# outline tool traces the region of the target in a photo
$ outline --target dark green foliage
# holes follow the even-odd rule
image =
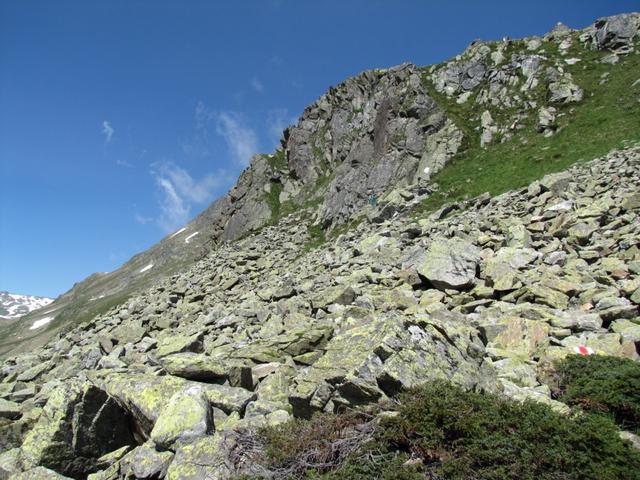
[[[590,415],[568,418],[554,412],[547,406],[531,402],[520,403],[489,395],[467,392],[442,382],[437,382],[402,395],[399,418],[386,422],[380,437],[388,446],[412,453],[423,460],[428,470],[452,479],[482,478],[495,480],[508,478],[529,479],[636,479],[640,470],[640,455],[630,450],[618,437],[615,425],[606,418]]]
[[[283,185],[278,181],[270,181],[270,188],[269,192],[264,194],[265,201],[266,201],[271,211],[270,224],[274,225],[280,220],[281,216],[281,205],[279,197],[283,189]]]
[[[590,356],[571,355],[556,364],[556,390],[560,400],[571,405],[579,405],[586,410],[590,411],[607,413],[623,428],[640,432],[640,363],[629,359],[607,356],[594,355]]]
[[[325,462],[325,468],[298,469],[296,473],[273,478],[372,479],[472,479],[495,480],[511,479],[532,480],[619,480],[640,478],[640,454],[619,438],[616,426],[610,419],[602,415],[584,414],[567,417],[552,411],[548,406],[531,402],[516,402],[497,396],[468,392],[444,382],[435,382],[402,394],[398,400],[397,415],[383,419],[369,434],[366,427],[372,424],[371,420],[352,413],[340,415],[319,415],[308,421],[296,420],[278,427],[265,429],[260,434],[265,446],[265,464],[271,472],[279,472],[293,464],[304,465],[310,451]],[[335,447],[347,438],[358,436],[353,432],[360,432],[359,445],[348,455],[341,459],[335,455]]]
[[[275,170],[284,171],[288,170],[288,165],[286,155],[283,149],[277,149],[273,155],[267,157],[267,164]]]
[[[326,238],[324,229],[319,225],[308,225],[307,230],[309,237],[304,247],[304,251],[306,252],[319,247],[326,242]]]

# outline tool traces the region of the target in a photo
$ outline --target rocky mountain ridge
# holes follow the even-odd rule
[[[447,167],[457,149],[488,149],[514,138],[543,118],[540,92],[558,100],[555,120],[537,126],[532,135],[560,139],[572,118],[569,110],[588,94],[567,69],[519,57],[507,46],[475,44],[451,63],[422,70],[410,65],[366,74],[346,82],[306,110],[299,125],[285,132],[284,147],[276,156],[258,156],[236,187],[195,221],[212,224],[222,239],[241,235],[241,221],[273,223],[232,242],[221,242],[191,267],[163,279],[102,314],[66,329],[39,350],[7,358],[0,369],[0,478],[130,478],[209,479],[261,473],[245,454],[239,432],[344,408],[358,408],[390,398],[407,388],[440,377],[468,389],[542,402],[563,413],[570,408],[552,397],[545,373],[553,361],[576,351],[640,359],[640,149],[632,140],[624,148],[494,197],[488,193],[424,210],[423,203],[443,191],[432,183],[431,174]],[[613,55],[619,64],[631,61],[638,16],[607,19],[580,33],[558,27],[545,39],[530,39],[518,46],[534,52],[569,43],[571,48],[615,48],[599,56],[600,62]],[[345,221],[349,228],[334,227],[335,236],[314,244],[315,227]],[[481,112],[462,123],[451,104]],[[490,59],[499,66],[481,70],[477,58]],[[390,90],[388,103],[381,99],[376,84]],[[138,272],[151,263],[147,257],[135,267]],[[184,242],[187,230],[168,240]],[[535,74],[511,74],[524,66]],[[356,214],[362,222],[347,222]],[[380,201],[370,202],[372,190]]]

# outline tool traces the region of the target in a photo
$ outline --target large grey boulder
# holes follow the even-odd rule
[[[454,289],[458,290],[470,287],[473,283],[476,275],[476,271],[480,257],[480,250],[469,242],[456,237],[451,239],[441,239],[433,241],[430,245],[421,263],[418,267],[418,273],[423,276],[438,289]]]
[[[600,18],[594,24],[595,31],[593,35],[593,43],[596,48],[603,50],[614,50],[631,46],[633,39],[638,32],[639,20],[637,14],[622,14],[613,16]]]

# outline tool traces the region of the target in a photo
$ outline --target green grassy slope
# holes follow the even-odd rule
[[[631,142],[640,142],[640,81],[640,56],[637,52],[624,57],[615,65],[600,63],[607,52],[593,51],[575,42],[564,58],[578,57],[582,60],[574,65],[566,65],[565,70],[572,74],[574,81],[585,91],[582,102],[564,105],[556,105],[559,131],[548,139],[536,131],[537,110],[530,110],[520,124],[523,128],[516,131],[511,139],[492,145],[485,149],[480,147],[480,135],[471,119],[478,118],[485,107],[469,101],[461,105],[439,93],[425,80],[432,94],[457,126],[463,130],[465,137],[462,150],[431,179],[439,184],[439,191],[426,200],[415,213],[419,214],[433,210],[446,203],[472,198],[485,192],[495,195],[525,186],[546,174],[562,170],[577,162],[590,160]],[[558,57],[556,44],[548,44],[545,54],[550,58]],[[542,104],[545,100],[543,86],[539,86],[535,92]],[[607,82],[600,83],[601,76],[608,72]],[[509,112],[493,112],[494,119]]]

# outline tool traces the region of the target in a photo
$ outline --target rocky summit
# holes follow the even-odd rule
[[[501,192],[472,192],[476,181],[500,183],[487,153],[516,141],[522,151],[539,141],[553,142],[581,121],[580,105],[589,105],[590,91],[630,72],[624,62],[637,62],[638,14],[601,19],[582,32],[559,26],[543,38],[476,44],[447,64],[421,68],[410,65],[364,73],[331,90],[305,111],[297,125],[285,130],[280,151],[256,157],[234,188],[196,220],[208,228],[211,249],[189,267],[161,278],[106,311],[77,324],[69,323],[41,348],[5,358],[0,374],[0,479],[223,479],[260,472],[239,451],[240,433],[324,412],[361,408],[393,398],[400,392],[432,380],[445,379],[464,389],[544,403],[564,414],[571,408],[552,397],[546,374],[553,362],[574,353],[640,358],[640,151],[636,124],[623,145],[615,135],[628,131],[618,128],[603,140],[607,154],[573,159],[523,176]],[[462,173],[468,193],[460,197],[446,182],[477,158],[487,159],[478,170]],[[638,106],[640,78],[625,88]],[[587,83],[589,70],[612,69]],[[569,146],[578,152],[589,140],[582,138]],[[508,172],[510,157],[503,157],[501,171]]]

